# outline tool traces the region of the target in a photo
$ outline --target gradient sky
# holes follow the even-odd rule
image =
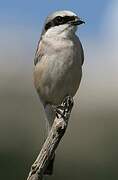
[[[37,31],[41,29],[44,20],[47,15],[51,12],[62,9],[68,9],[73,11],[77,13],[85,20],[87,24],[87,27],[83,34],[88,34],[90,35],[94,33],[96,34],[99,29],[99,26],[102,20],[104,12],[105,12],[107,7],[111,1],[109,0],[92,0],[88,1],[84,0],[45,0],[41,1],[37,0],[31,1],[25,0],[10,0],[12,1],[4,0],[0,0],[0,25],[1,23],[2,27],[7,26],[13,26],[20,25],[23,27],[27,27],[37,29]],[[37,26],[38,27],[40,28],[38,30]]]
[[[117,41],[116,43],[118,29],[117,25],[118,9],[118,0],[95,0],[88,1],[84,0],[50,0],[45,0],[41,1],[37,0],[33,1],[24,0],[10,0],[12,1],[4,0],[0,1],[0,61],[0,73],[4,72],[3,73],[5,77],[7,73],[11,75],[22,71],[27,72],[26,71],[30,65],[30,74],[32,70],[33,59],[36,47],[39,36],[41,30],[46,16],[50,13],[56,10],[64,9],[68,9],[73,11],[80,15],[84,20],[87,23],[79,28],[79,35],[83,45],[85,52],[85,62],[84,67],[88,68],[85,72],[90,69],[89,75],[85,76],[88,77],[91,73],[97,75],[98,67],[98,63],[101,63],[99,68],[107,66],[109,61],[109,67],[114,66],[112,69],[116,67],[117,60],[111,61],[109,57],[116,58],[117,56],[107,55],[112,52],[116,54],[115,51],[117,52]],[[105,73],[104,69],[102,73]],[[107,63],[105,62],[107,58]],[[19,67],[21,63],[21,68]],[[5,78],[2,79],[5,81]]]
[[[75,104],[72,115],[73,117],[69,124],[69,129],[66,136],[64,138],[57,157],[57,165],[59,159],[64,165],[59,165],[59,172],[64,172],[61,170],[67,166],[67,170],[71,172],[73,167],[73,174],[78,174],[78,177],[81,177],[81,166],[83,174],[88,180],[87,172],[90,176],[89,171],[94,177],[96,168],[98,169],[98,178],[88,178],[90,179],[117,179],[118,174],[116,178],[112,178],[109,174],[117,173],[117,165],[118,160],[117,156],[118,146],[118,89],[118,0],[42,0],[0,0],[0,128],[0,159],[2,163],[0,169],[4,170],[0,175],[3,174],[1,179],[5,179],[6,174],[11,180],[22,179],[17,172],[21,163],[23,172],[26,167],[24,163],[26,158],[28,158],[28,152],[32,156],[37,151],[39,151],[39,145],[42,139],[44,133],[42,123],[44,123],[44,112],[40,109],[39,99],[34,88],[32,75],[33,69],[33,61],[36,47],[45,17],[52,11],[63,9],[68,9],[73,11],[80,15],[86,23],[86,24],[79,27],[78,34],[84,48],[85,59],[83,67],[83,75],[80,87],[76,97],[75,98]],[[73,165],[68,160],[68,158],[73,159]],[[70,178],[73,179],[84,179],[82,178]],[[57,179],[55,175],[52,179]],[[76,172],[75,166],[78,168]],[[21,161],[16,158],[19,157]],[[21,154],[19,155],[19,150]]]

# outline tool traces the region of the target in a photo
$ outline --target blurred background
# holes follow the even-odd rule
[[[16,180],[26,179],[31,165],[38,154],[44,141],[45,115],[34,88],[32,79],[33,65],[33,60],[36,47],[40,34],[45,17],[51,12],[57,10],[66,9],[74,11],[78,14],[85,20],[86,24],[80,27],[77,33],[83,44],[85,52],[85,62],[83,68],[83,77],[80,88],[75,98],[75,104],[67,131],[60,144],[57,152],[54,175],[46,179],[65,180],[66,177],[69,180],[75,179],[84,180],[109,180],[118,178],[117,165],[118,161],[118,157],[117,153],[118,149],[118,89],[118,6],[118,0],[89,0],[91,1],[81,0],[76,1],[70,0],[43,0],[42,2],[37,0],[32,1],[14,0],[0,0],[0,179],[5,179]]]

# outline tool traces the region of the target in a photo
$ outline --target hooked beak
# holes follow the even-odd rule
[[[86,23],[82,20],[77,18],[76,20],[75,18],[75,20],[71,22],[71,24],[76,26],[79,25],[84,24]]]

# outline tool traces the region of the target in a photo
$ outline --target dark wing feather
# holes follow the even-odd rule
[[[84,60],[84,51],[81,43],[80,41],[81,53],[82,64],[83,66]]]

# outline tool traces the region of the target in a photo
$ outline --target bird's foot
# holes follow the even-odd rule
[[[69,116],[74,103],[73,98],[70,96],[66,96],[63,101],[61,105],[55,107],[56,114],[57,118],[63,118],[64,120],[68,119],[68,115]]]

